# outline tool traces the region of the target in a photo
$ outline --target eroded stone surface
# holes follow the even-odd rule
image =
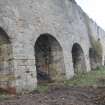
[[[74,74],[73,62],[72,57],[72,48],[75,43],[78,43],[82,49],[84,54],[84,59],[86,66],[86,72],[91,70],[90,63],[89,55],[89,51],[90,47],[95,49],[93,42],[95,39],[95,41],[100,40],[100,42],[102,46],[102,62],[101,60],[99,65],[104,64],[105,50],[105,46],[104,38],[105,32],[92,21],[81,9],[76,3],[74,0],[0,0],[0,26],[7,34],[8,38],[7,38],[11,43],[8,45],[12,47],[7,48],[8,44],[6,40],[6,45],[1,43],[0,48],[6,50],[1,54],[2,56],[0,60],[0,65],[4,64],[4,67],[0,72],[1,75],[3,70],[3,75],[7,74],[11,76],[12,75],[13,76],[12,81],[9,77],[7,84],[6,85],[3,81],[4,87],[11,87],[16,88],[16,92],[29,91],[33,90],[37,85],[36,67],[35,54],[35,44],[39,36],[46,33],[54,37],[58,42],[62,49],[63,64],[65,69],[65,77],[68,79],[72,78]],[[0,34],[0,39],[4,39],[5,39],[4,35]],[[61,68],[61,65],[58,65],[57,68]],[[54,56],[56,56],[57,55],[53,53]],[[54,60],[58,58],[54,57]],[[1,83],[0,83],[1,86],[3,84]],[[0,44],[2,41],[0,40]],[[93,38],[94,40],[91,39]],[[4,59],[6,60],[1,60]]]

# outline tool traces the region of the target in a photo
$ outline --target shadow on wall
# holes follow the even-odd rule
[[[57,81],[64,79],[65,75],[65,67],[64,63],[63,52],[61,46],[57,40],[52,36],[48,34],[42,34],[44,35],[40,35],[37,40],[35,44],[35,53],[36,65],[37,75],[38,83],[48,82]]]

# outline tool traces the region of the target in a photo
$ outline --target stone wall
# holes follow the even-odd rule
[[[91,48],[91,43],[90,36],[93,36],[96,41],[99,37],[102,44],[103,50],[104,53],[104,46],[103,42],[105,32],[104,31],[100,31],[100,27],[98,32],[96,28],[94,28],[98,26],[93,22],[88,17],[81,9],[76,3],[74,0],[0,0],[0,26],[4,29],[8,36],[11,42],[12,50],[12,65],[11,69],[14,75],[14,81],[10,82],[12,88],[13,86],[16,90],[16,92],[31,91],[37,87],[37,77],[35,55],[35,51],[34,47],[38,37],[41,35],[46,33],[53,36],[57,41],[61,47],[62,49],[65,68],[65,73],[66,79],[71,79],[74,75],[74,71],[72,57],[72,48],[75,43],[79,44],[83,51],[84,56],[84,60],[86,64],[86,70],[87,72],[91,70],[90,64],[89,53],[89,48]],[[103,60],[104,55],[103,53],[102,58]]]

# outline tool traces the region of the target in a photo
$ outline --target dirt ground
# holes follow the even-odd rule
[[[16,96],[8,100],[2,101],[1,100],[0,105],[105,105],[105,88],[103,87],[98,88],[94,87],[95,88],[91,87],[61,87],[63,86],[59,87],[54,86],[50,87],[50,88],[47,93],[41,93],[37,91],[32,92],[32,93],[19,96]]]

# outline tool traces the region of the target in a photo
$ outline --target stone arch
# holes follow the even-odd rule
[[[41,35],[40,35],[36,41],[34,49],[35,49],[35,58],[36,64],[37,78],[39,83],[44,82],[58,81],[64,79],[65,77],[65,68],[64,61],[63,52],[62,48],[60,44],[57,40],[56,38],[49,34],[43,34]]]
[[[9,38],[7,33],[0,27],[0,88],[7,89],[10,87],[11,83],[11,77],[13,77],[12,70],[11,71],[12,67],[12,49],[11,42]]]
[[[78,43],[74,43],[72,49],[72,59],[73,63],[74,71],[75,74],[84,73],[86,72],[86,66],[84,53],[81,47]]]
[[[94,38],[90,38],[92,39],[91,48],[89,48],[89,52],[90,64],[92,70],[97,69],[95,68],[99,67],[103,65],[103,49],[100,39],[95,40]]]
[[[92,70],[96,69],[98,67],[102,66],[102,55],[99,55],[94,48],[89,48],[89,52],[90,64]]]

